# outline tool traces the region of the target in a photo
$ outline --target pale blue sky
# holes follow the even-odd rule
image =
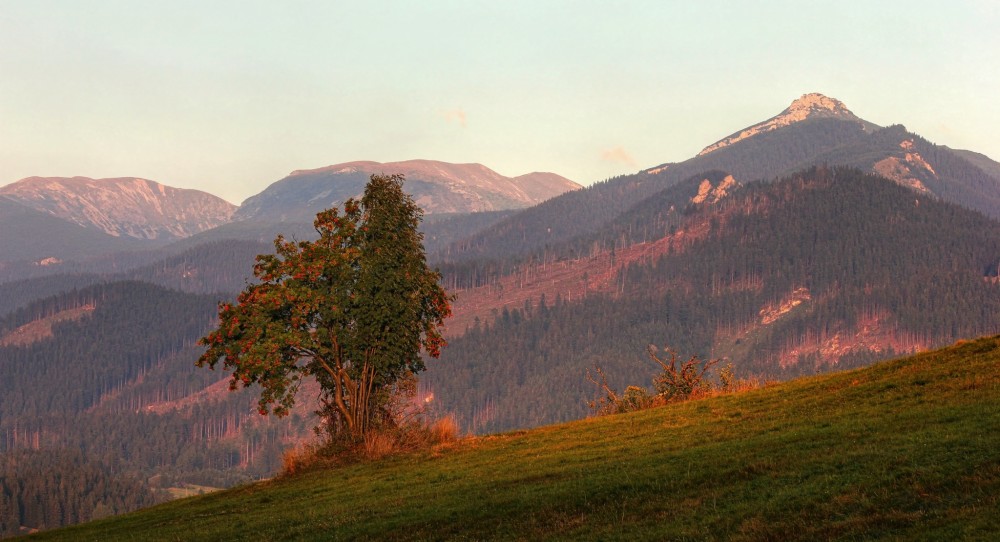
[[[857,115],[881,125],[900,123],[936,143],[975,150],[1000,160],[1000,1],[665,1],[425,1],[401,2],[146,0],[0,0],[0,186],[27,176],[145,177],[173,186],[203,189],[237,203],[292,171],[354,160],[394,161],[418,158],[481,163],[509,176],[549,170],[585,184],[670,161],[682,160],[734,131],[777,114],[802,93],[819,92],[840,99]]]

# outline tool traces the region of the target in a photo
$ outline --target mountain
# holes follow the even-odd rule
[[[244,202],[234,216],[235,220],[311,222],[317,212],[326,208],[340,205],[349,198],[360,196],[371,174],[404,174],[407,180],[404,188],[424,210],[426,214],[463,213],[523,208],[560,194],[581,188],[578,184],[552,173],[532,173],[512,178],[504,176],[480,164],[457,164],[428,160],[412,160],[403,162],[383,163],[364,161],[344,163],[317,169],[295,171]]]
[[[792,102],[792,104],[778,115],[755,125],[744,129],[704,148],[697,156],[702,156],[714,151],[731,145],[743,140],[806,120],[826,118],[839,120],[857,124],[866,132],[877,130],[878,126],[863,120],[852,113],[841,101],[816,93],[807,94]]]
[[[737,372],[774,380],[861,365],[902,353],[923,350],[969,337],[1000,333],[1000,222],[857,169],[817,167],[777,181],[735,185],[726,172],[709,172],[668,188],[640,202],[591,235],[548,247],[551,257],[510,264],[508,272],[489,273],[491,263],[475,262],[445,267],[444,284],[456,295],[447,348],[421,381],[445,412],[454,412],[462,427],[478,432],[494,432],[574,419],[586,414],[585,402],[592,390],[583,375],[597,364],[615,378],[615,385],[648,381],[649,364],[643,362],[646,345],[667,343],[683,354],[728,358]]]
[[[91,274],[80,274],[74,275],[55,274],[44,276],[7,282],[0,282],[0,320],[15,310],[28,305],[37,300],[53,296],[60,293],[93,285],[102,281],[102,276]]]
[[[228,222],[236,207],[222,199],[202,191],[169,187],[149,180],[137,178],[92,179],[84,177],[30,177],[0,188],[0,195],[32,208],[80,226],[97,229],[111,236],[151,240],[183,238]]]
[[[93,179],[83,177],[61,178],[30,177],[0,188],[0,283],[54,274],[117,273],[129,268],[148,264],[160,258],[156,251],[172,241],[212,230],[228,222],[236,207],[217,197],[197,190],[172,188],[149,180],[135,178]]]
[[[1000,342],[996,336],[872,367],[619,415],[601,417],[533,430],[464,440],[434,449],[356,464],[319,465],[296,474],[208,496],[197,497],[98,522],[35,535],[41,541],[206,540],[676,540],[805,541],[828,540],[995,540],[1000,528],[1000,431],[1000,407],[996,399],[1000,381]]]
[[[250,240],[227,239],[200,243],[175,255],[169,255],[151,264],[143,266],[115,275],[115,278],[140,281],[158,285],[185,292],[194,293],[233,295],[246,287],[247,282],[253,278],[253,267],[256,255],[274,252],[273,243]]]
[[[122,277],[127,270],[152,264],[206,244],[232,240],[270,243],[278,233],[302,239],[313,235],[312,222],[317,212],[361,193],[371,174],[383,171],[408,175],[407,189],[433,218],[426,219],[429,246],[439,247],[495,221],[509,210],[519,209],[580,186],[553,173],[532,173],[509,179],[479,164],[454,164],[425,160],[394,163],[353,162],[316,170],[298,171],[246,201],[240,209],[214,196],[195,190],[177,189],[143,179],[129,178],[108,179],[31,177],[0,188],[0,283],[54,274],[100,273]],[[189,283],[184,276],[168,277],[164,271],[158,273],[169,284]],[[194,288],[198,291],[211,287],[212,277],[205,277],[209,281]]]
[[[102,231],[70,222],[0,194],[0,276],[15,261],[31,267],[55,266],[64,260],[83,258],[111,252],[139,248],[142,244],[139,240],[112,236]]]
[[[741,183],[779,178],[816,164],[847,165],[883,175],[913,189],[917,193],[927,193],[1000,219],[1000,165],[983,155],[932,144],[899,126],[881,128],[856,116],[840,101],[817,94],[807,94],[796,100],[777,116],[739,131],[704,148],[698,155],[679,163],[667,163],[629,175],[622,176],[553,198],[501,221],[442,250],[435,260],[444,263],[481,259],[521,260],[541,257],[546,247],[596,232],[633,205],[659,191],[709,171],[724,171]]]

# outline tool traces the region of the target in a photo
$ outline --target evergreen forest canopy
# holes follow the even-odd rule
[[[18,515],[4,518],[2,534],[15,534],[18,528],[48,528],[139,508],[169,497],[168,490],[188,486],[223,487],[272,474],[280,467],[282,451],[311,430],[315,422],[299,413],[281,420],[264,419],[253,412],[254,397],[250,392],[204,396],[200,401],[184,402],[216,384],[222,376],[195,368],[194,362],[202,350],[194,344],[208,329],[217,308],[217,297],[182,293],[139,282],[120,282],[96,285],[31,303],[0,320],[0,337],[6,337],[26,323],[87,307],[80,318],[53,323],[50,337],[32,342],[0,345],[0,465],[3,469],[3,505]]]
[[[591,292],[581,301],[548,298],[501,310],[495,322],[481,321],[445,350],[440,371],[432,369],[423,382],[445,409],[458,413],[464,427],[483,433],[574,419],[586,415],[585,403],[595,392],[584,378],[584,370],[599,364],[618,386],[648,383],[654,368],[642,361],[646,345],[668,343],[673,349],[707,358],[728,357],[738,373],[772,379],[856,366],[898,354],[1000,331],[1000,284],[996,279],[1000,255],[1000,224],[977,213],[914,192],[885,179],[852,169],[817,167],[773,183],[753,183],[714,204],[676,206],[678,187],[667,189],[625,212],[602,231],[585,237],[580,246],[592,246],[594,239],[616,240],[617,246],[669,238],[673,232],[698,225],[708,230],[701,239],[653,259],[616,267],[619,294]],[[785,314],[765,324],[762,311],[795,297],[797,292],[805,292]],[[660,231],[645,231],[636,239],[634,224],[659,224]],[[598,258],[611,258],[606,250]]]
[[[22,534],[22,526],[29,526],[33,529],[43,529],[85,522],[150,506],[157,501],[147,485],[133,476],[116,474],[116,469],[96,461],[86,459],[81,452],[68,450],[18,450],[0,454],[0,538]]]
[[[933,172],[911,171],[929,189],[940,198],[1000,219],[1000,178],[996,163],[981,155],[933,144],[897,125],[879,129],[873,125],[828,118],[816,118],[802,121],[678,163],[667,164],[631,175],[621,176],[557,197],[525,210],[436,251],[430,256],[446,276],[458,276],[464,289],[472,279],[481,284],[510,272],[518,265],[574,256],[569,250],[580,250],[573,242],[595,234],[635,205],[666,188],[686,182],[695,177],[702,179],[709,172],[726,172],[742,183],[757,180],[769,181],[788,176],[818,164],[854,167],[873,172],[876,163],[888,157],[905,157],[907,153],[916,153],[934,165]]]

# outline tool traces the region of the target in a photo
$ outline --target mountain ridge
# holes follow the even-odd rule
[[[319,210],[341,204],[349,198],[359,196],[370,174],[402,174],[407,178],[404,188],[427,214],[463,213],[524,208],[563,193],[581,188],[579,184],[553,173],[531,173],[514,177],[506,177],[479,163],[457,164],[433,160],[418,159],[398,162],[353,161],[312,169],[294,171],[243,202],[234,216],[234,220],[310,221]]]
[[[175,188],[151,180],[134,177],[95,179],[77,176],[73,177],[29,177],[0,188],[0,194],[27,206],[84,227],[93,227],[115,237],[129,237],[148,240],[183,238],[228,222],[236,207],[216,196],[199,190]]]
[[[817,164],[843,165],[883,174],[919,193],[924,189],[932,195],[1000,219],[1000,164],[983,155],[969,151],[958,151],[930,143],[897,124],[883,128],[855,116],[841,101],[818,94],[806,94],[773,118],[742,130],[707,147],[708,151],[679,162],[666,163],[591,185],[583,190],[563,194],[520,212],[437,251],[440,262],[447,263],[467,261],[482,257],[515,259],[534,258],[546,247],[593,233],[629,207],[663,189],[710,171],[722,171],[732,175],[737,182],[770,181]]]
[[[831,118],[858,123],[869,131],[880,127],[858,117],[846,107],[844,103],[837,99],[828,97],[820,93],[808,93],[795,100],[783,111],[777,115],[733,134],[704,148],[696,156],[701,156],[759,134],[774,130],[809,119],[822,118]]]

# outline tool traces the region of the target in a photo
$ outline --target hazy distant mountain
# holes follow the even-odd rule
[[[340,205],[349,198],[361,195],[371,174],[402,174],[406,176],[404,188],[424,210],[426,214],[463,213],[525,208],[568,191],[579,189],[581,185],[552,173],[532,173],[516,177],[506,177],[480,164],[457,164],[428,160],[412,160],[403,162],[383,163],[365,161],[351,162],[310,170],[299,170],[276,182],[259,194],[247,199],[233,217],[237,220],[261,220],[266,221],[311,222],[318,211]]]
[[[173,188],[149,180],[136,178],[92,179],[84,177],[30,177],[0,188],[0,194],[27,206],[80,226],[95,228],[114,237],[129,237],[148,240],[183,238],[228,222],[236,207],[220,198],[198,190]]]
[[[48,266],[55,265],[66,259],[80,258],[115,251],[126,250],[137,247],[142,243],[136,239],[115,237],[99,230],[72,223],[4,196],[0,195],[0,272],[11,262],[23,261],[32,266]]]

